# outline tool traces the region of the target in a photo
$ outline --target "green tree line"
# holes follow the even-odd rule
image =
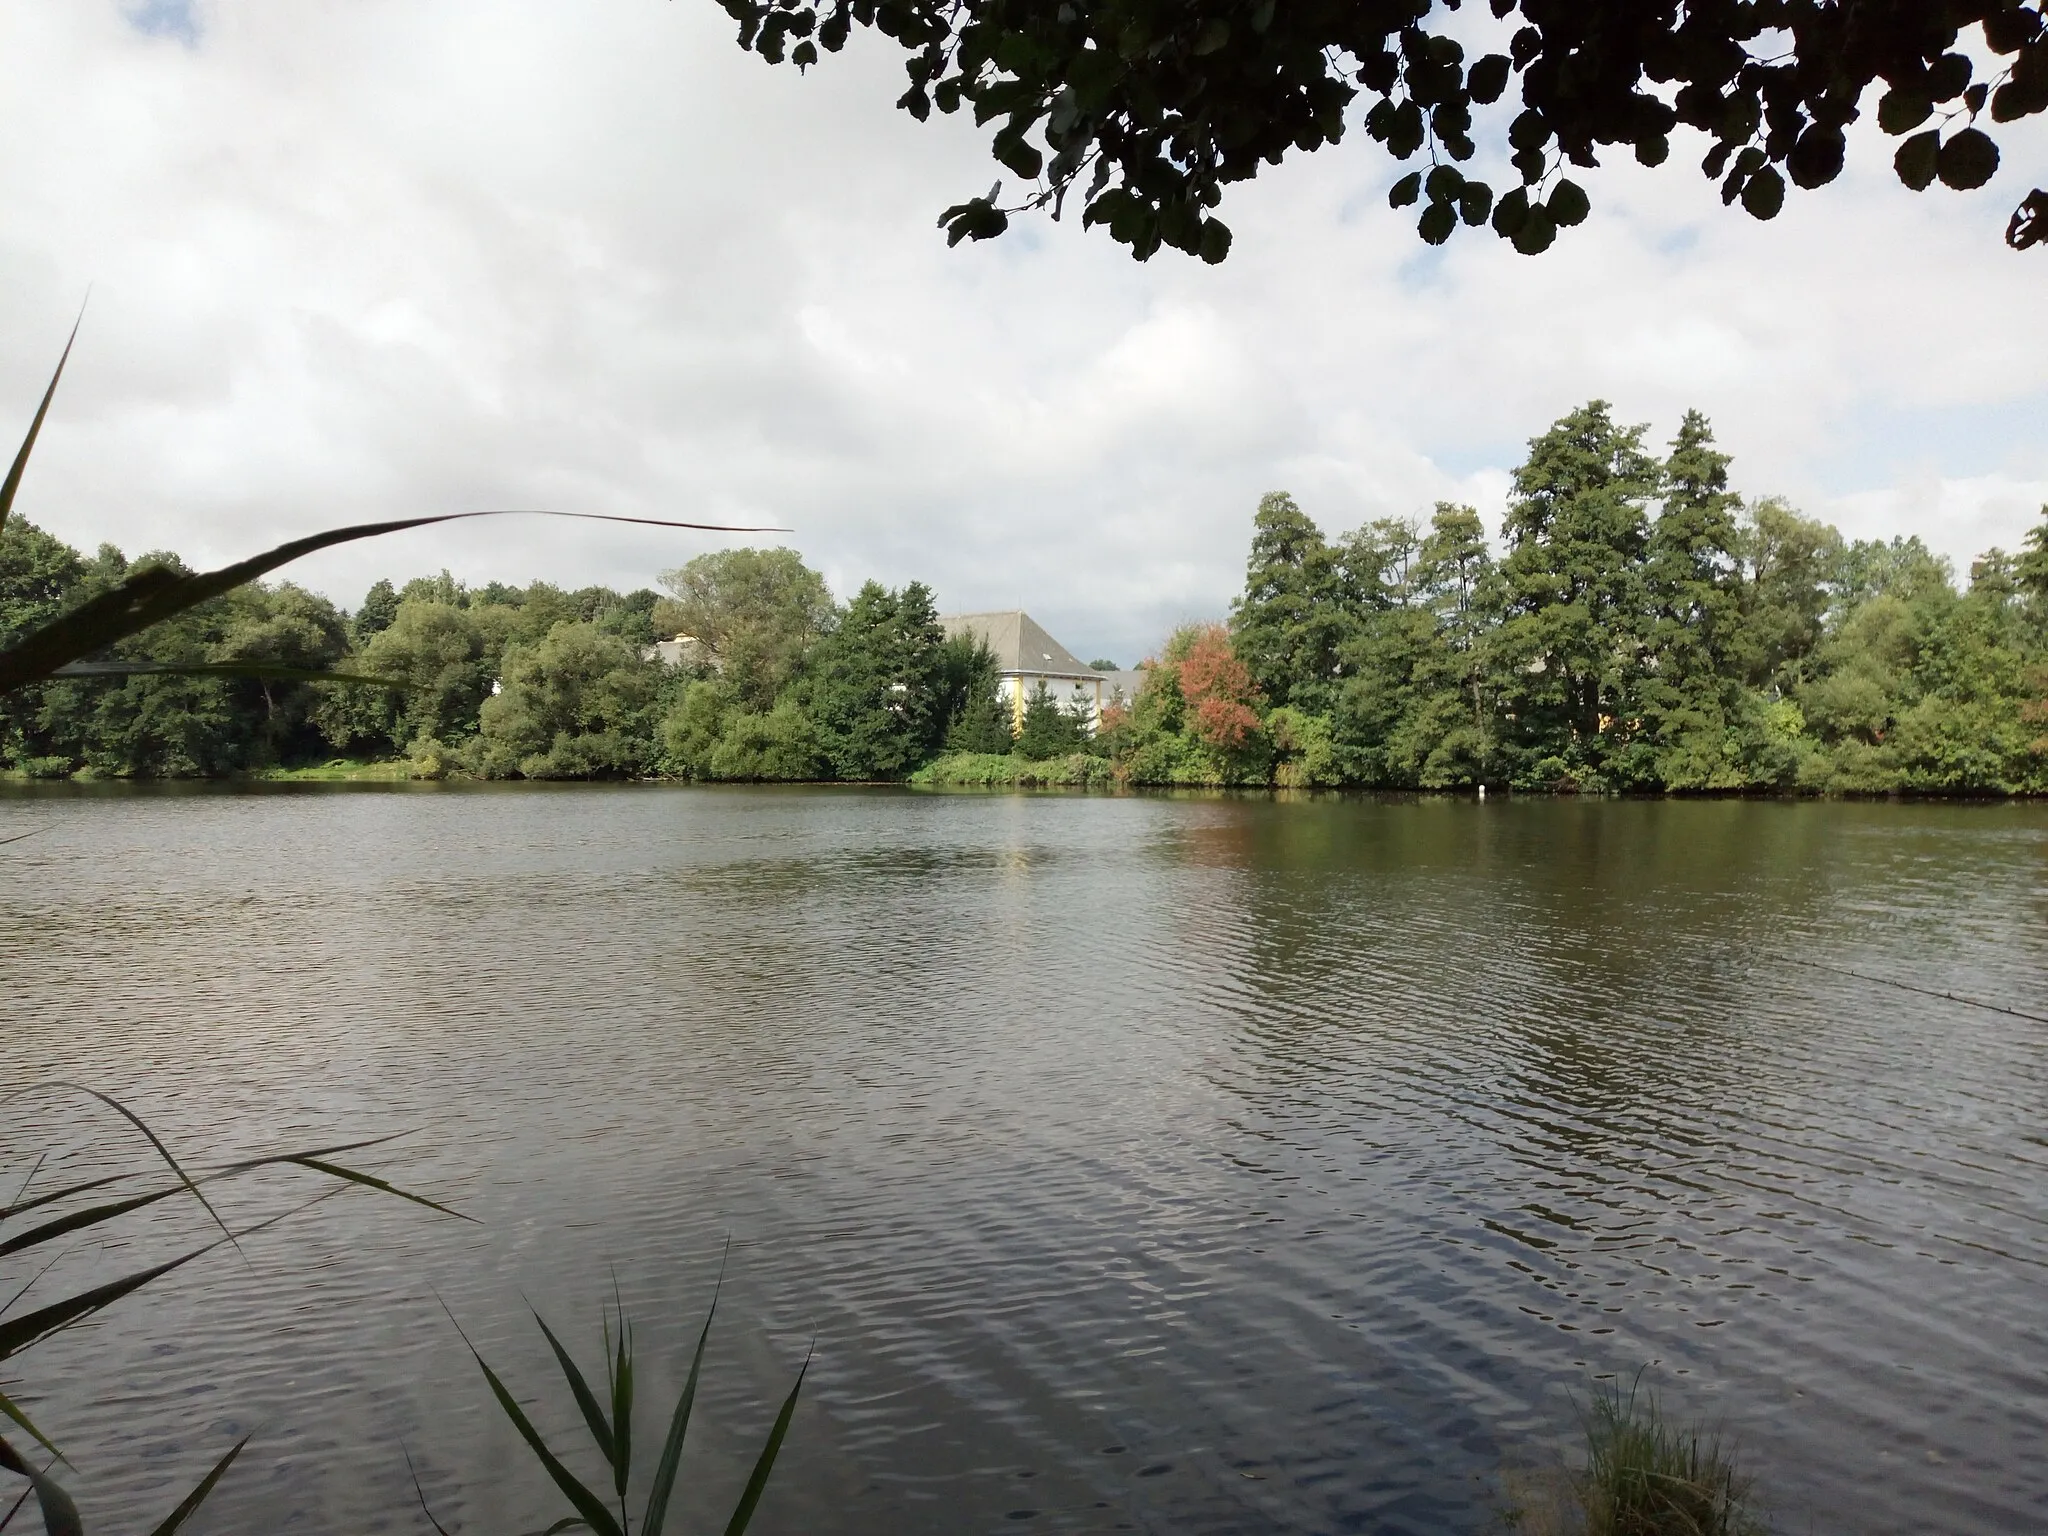
[[[942,753],[950,731],[987,746],[998,723],[994,660],[984,648],[943,635],[929,589],[914,581],[898,591],[870,582],[843,606],[793,551],[740,549],[709,554],[662,578],[667,591],[460,584],[449,575],[375,584],[353,615],[291,583],[248,584],[161,624],[110,653],[122,659],[189,662],[264,661],[392,678],[398,688],[167,675],[46,681],[0,700],[0,767],[33,777],[200,777],[312,764],[335,758],[408,761],[423,776],[565,778],[896,779]],[[132,563],[110,546],[88,557],[18,517],[0,529],[0,642],[25,632],[149,562],[177,565],[175,555],[152,554]],[[694,637],[674,664],[653,653],[658,636]]]
[[[1775,499],[1743,500],[1704,418],[1691,412],[1662,456],[1596,400],[1530,443],[1496,541],[1472,508],[1440,503],[1427,523],[1385,518],[1331,539],[1284,493],[1265,496],[1255,516],[1246,583],[1227,623],[1183,627],[1148,666],[1136,698],[1115,700],[1096,723],[1040,688],[1015,720],[985,646],[943,634],[928,587],[868,584],[843,605],[793,550],[732,549],[701,556],[641,591],[462,585],[447,574],[373,586],[353,615],[290,583],[240,587],[116,647],[121,660],[258,661],[386,676],[399,688],[168,675],[51,680],[0,700],[0,767],[29,776],[176,777],[222,775],[342,759],[403,761],[420,776],[1269,785],[1630,791],[2048,792],[2048,512],[2017,555],[1988,551],[1963,584],[1916,538],[1853,542]],[[0,531],[0,643],[169,555],[85,554],[16,517]]]
[[[2017,558],[1994,548],[1973,564],[1966,586],[1917,538],[1853,542],[1773,498],[1748,503],[1730,488],[1729,465],[1701,414],[1689,412],[1662,457],[1597,400],[1555,422],[1516,471],[1497,547],[1472,508],[1440,503],[1427,524],[1381,519],[1331,541],[1286,494],[1267,495],[1257,512],[1245,590],[1235,605],[1226,641],[1245,671],[1238,697],[1262,721],[1227,750],[1193,732],[1211,759],[1183,745],[1189,776],[1205,769],[1218,779],[1439,789],[1478,784],[1601,791],[2048,792],[2048,507]],[[1133,725],[1166,740],[1141,701]]]

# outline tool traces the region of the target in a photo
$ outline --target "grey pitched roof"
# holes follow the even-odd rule
[[[1113,699],[1120,692],[1126,705],[1135,701],[1149,673],[1147,669],[1125,669],[1100,674],[1103,683],[1102,694],[1105,703]]]
[[[949,637],[972,633],[983,639],[995,655],[1000,672],[1090,679],[1100,675],[1076,658],[1022,610],[1008,611],[940,616],[938,621]]]

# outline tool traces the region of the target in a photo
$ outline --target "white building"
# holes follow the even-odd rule
[[[1127,704],[1134,699],[1145,674],[1141,671],[1101,672],[1086,666],[1022,610],[939,616],[939,622],[949,638],[968,634],[980,638],[995,655],[1004,697],[1011,703],[1013,725],[1021,723],[1027,699],[1042,681],[1061,706],[1087,714],[1092,727],[1103,706],[1120,698]]]

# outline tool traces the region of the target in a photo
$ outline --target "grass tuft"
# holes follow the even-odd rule
[[[1551,1477],[1523,1474],[1510,1476],[1506,1526],[1522,1536],[1767,1536],[1768,1528],[1754,1500],[1754,1480],[1740,1471],[1733,1447],[1716,1431],[1669,1421],[1653,1393],[1641,1389],[1640,1377],[1625,1388],[1617,1381],[1597,1389],[1581,1415],[1586,1457],[1584,1469]]]

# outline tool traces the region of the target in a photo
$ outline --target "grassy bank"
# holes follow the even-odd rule
[[[1076,787],[1109,788],[1118,783],[1115,767],[1108,759],[1081,753],[1038,761],[1007,754],[947,753],[912,774],[909,783],[922,787]]]
[[[346,759],[335,759],[322,764],[293,767],[275,767],[254,772],[250,777],[267,782],[387,782],[407,780],[422,776],[414,762],[406,759],[374,761]]]

